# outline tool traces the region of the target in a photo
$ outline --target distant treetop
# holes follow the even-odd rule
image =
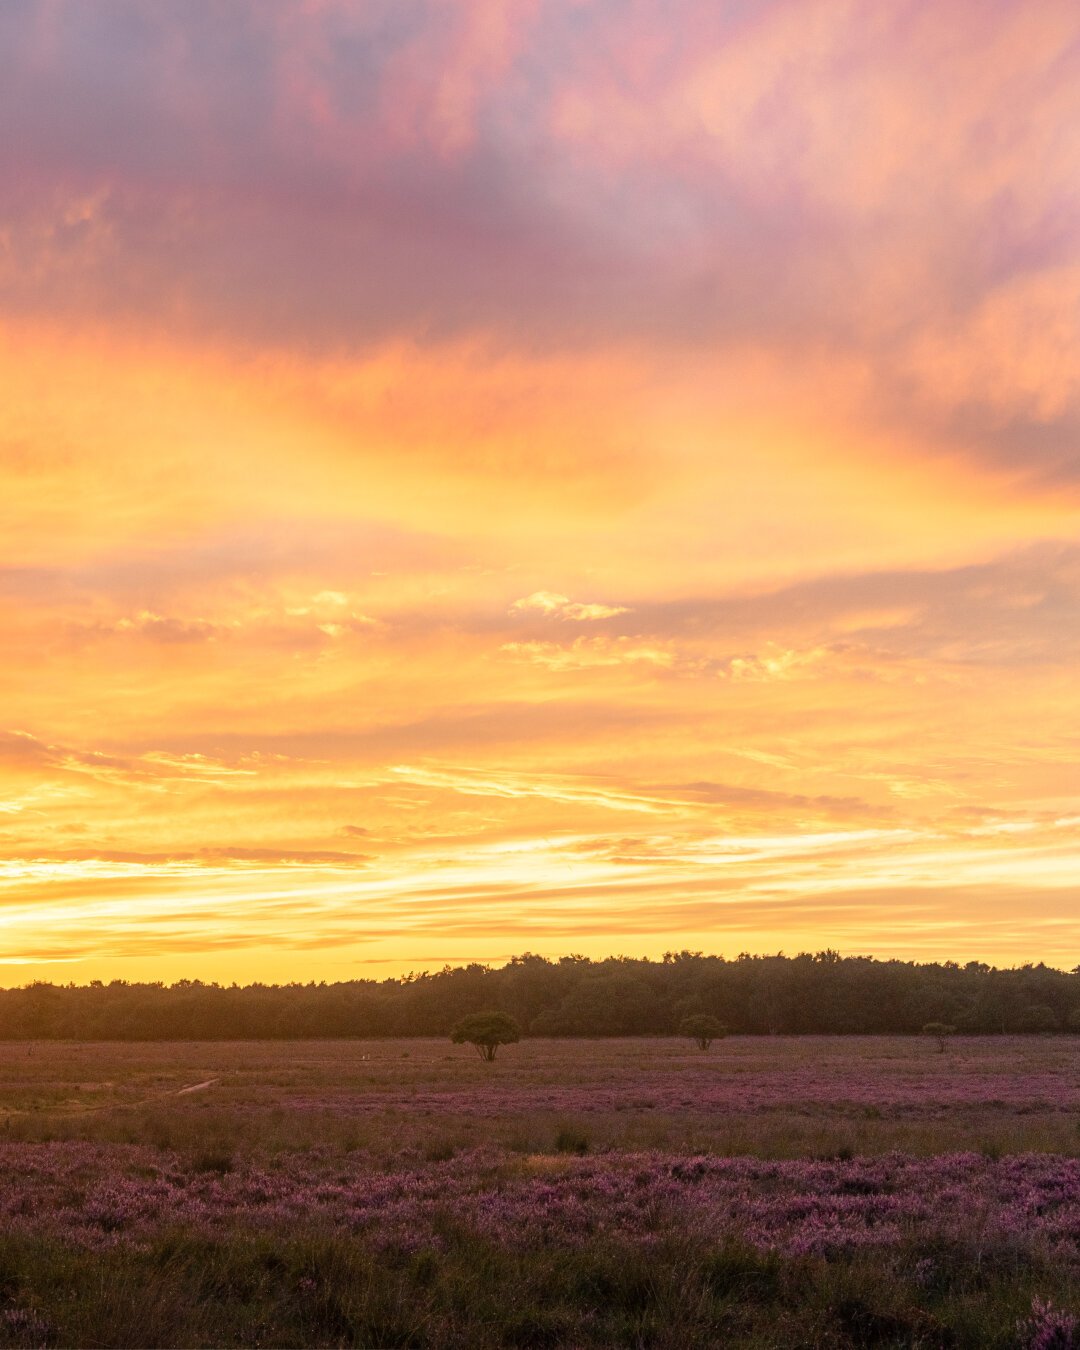
[[[707,1017],[736,1034],[917,1034],[930,1023],[956,1028],[958,1034],[1073,1034],[1080,1030],[1080,972],[1057,970],[1041,964],[998,970],[980,963],[880,961],[864,956],[844,957],[827,948],[815,954],[720,957],[685,950],[656,961],[623,957],[594,960],[581,956],[548,959],[528,952],[497,968],[477,963],[383,980],[227,986],[187,978],[172,985],[120,981],[60,986],[39,981],[22,988],[0,990],[0,1040],[54,1039],[139,1041],[447,1036],[469,1017],[501,1015],[514,1021],[517,1036],[673,1036],[681,1033],[689,1017]]]

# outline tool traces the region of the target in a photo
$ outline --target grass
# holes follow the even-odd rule
[[[287,1151],[321,1146],[397,1154],[404,1148],[465,1147],[481,1136],[496,1146],[523,1153],[545,1152],[563,1129],[586,1134],[593,1150],[665,1148],[673,1151],[791,1157],[907,1151],[922,1155],[970,1148],[1000,1155],[1028,1151],[1080,1154],[1080,1081],[1075,1073],[1077,1038],[961,1038],[942,1056],[922,1038],[728,1038],[704,1056],[687,1042],[667,1040],[529,1041],[506,1049],[493,1066],[444,1041],[122,1044],[0,1044],[0,1138],[38,1140],[62,1138],[154,1143],[165,1148],[201,1148],[208,1135],[223,1150]],[[208,1090],[176,1098],[178,1089],[217,1077]]]
[[[370,1346],[460,1347],[606,1345],[671,1347],[728,1344],[765,1347],[901,1346],[1012,1347],[1022,1343],[1016,1328],[1030,1315],[1032,1282],[1052,1286],[1060,1298],[1076,1297],[1077,1287],[1051,1272],[959,1261],[935,1289],[923,1289],[911,1278],[919,1249],[896,1251],[887,1262],[863,1259],[840,1265],[812,1259],[788,1260],[735,1245],[705,1247],[673,1238],[647,1250],[614,1238],[572,1255],[552,1249],[513,1254],[467,1233],[449,1234],[443,1250],[376,1258],[361,1244],[312,1232],[269,1237],[237,1235],[224,1242],[168,1233],[147,1248],[116,1248],[94,1256],[0,1239],[0,1258],[15,1305],[32,1311],[30,1338],[9,1325],[5,1344],[105,1345]]]
[[[504,1050],[493,1066],[445,1042],[0,1046],[0,1345],[187,1346],[908,1346],[1009,1347],[1075,1345],[1054,1309],[1080,1311],[1080,1202],[1071,1158],[1080,1157],[1080,1095],[1073,1038],[959,1040],[942,1056],[922,1039],[729,1038],[706,1054],[677,1041],[526,1042]],[[966,1154],[909,1219],[892,1214],[939,1155]],[[769,1170],[768,1159],[807,1159],[803,1172]],[[740,1180],[723,1158],[763,1159]],[[213,1087],[177,1097],[179,1089],[213,1079]],[[1049,1155],[1038,1167],[1018,1155]]]

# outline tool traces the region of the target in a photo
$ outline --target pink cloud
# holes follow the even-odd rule
[[[1060,473],[1080,421],[1080,394],[1052,362],[1029,361],[1024,379],[1003,384],[997,372],[1014,359],[994,316],[1007,310],[1011,332],[1046,333],[1048,296],[1073,290],[1076,269],[1080,19],[1071,5],[961,0],[867,10],[844,0],[762,0],[733,10],[698,0],[477,5],[238,4],[221,11],[190,2],[155,11],[114,4],[8,5],[0,18],[0,110],[11,132],[0,152],[7,231],[0,290],[10,312],[123,315],[248,341],[352,348],[389,337],[491,332],[512,346],[760,345],[795,356],[810,346],[868,362],[878,414],[1014,465],[1025,427],[1039,427],[1033,458]],[[1056,353],[1076,343],[1075,307],[1050,305]],[[973,353],[962,376],[936,352],[962,346]]]

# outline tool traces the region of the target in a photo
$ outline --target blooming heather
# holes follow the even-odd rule
[[[1080,1268],[1080,1160],[1037,1154],[994,1160],[969,1152],[924,1159],[897,1154],[872,1159],[779,1161],[641,1154],[511,1160],[494,1150],[470,1150],[442,1163],[404,1157],[394,1170],[375,1170],[368,1159],[317,1152],[243,1163],[225,1174],[195,1168],[178,1156],[141,1146],[113,1147],[69,1142],[0,1146],[0,1222],[8,1231],[47,1234],[80,1248],[146,1240],[177,1224],[209,1233],[239,1228],[284,1231],[309,1226],[366,1235],[380,1244],[438,1246],[441,1220],[448,1214],[475,1233],[503,1245],[576,1247],[608,1232],[639,1242],[676,1229],[716,1243],[734,1239],[783,1254],[829,1256],[920,1241],[964,1241],[977,1229],[979,1241],[1009,1244]]]

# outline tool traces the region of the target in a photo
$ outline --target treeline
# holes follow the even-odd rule
[[[173,984],[115,982],[60,986],[42,982],[0,991],[0,1039],[157,1040],[290,1039],[312,1037],[360,1038],[445,1035],[465,1013],[490,1009],[506,1011],[532,1036],[622,1036],[671,1034],[688,1014],[713,1014],[735,1034],[914,1033],[930,1022],[943,1022],[969,1034],[1080,1031],[1080,968],[1068,973],[1039,964],[1001,970],[978,963],[921,964],[841,956],[831,951],[787,957],[742,955],[732,960],[685,951],[666,954],[662,961],[616,958],[595,961],[574,955],[553,961],[527,953],[498,968],[475,964],[381,981],[243,986],[184,981]]]

